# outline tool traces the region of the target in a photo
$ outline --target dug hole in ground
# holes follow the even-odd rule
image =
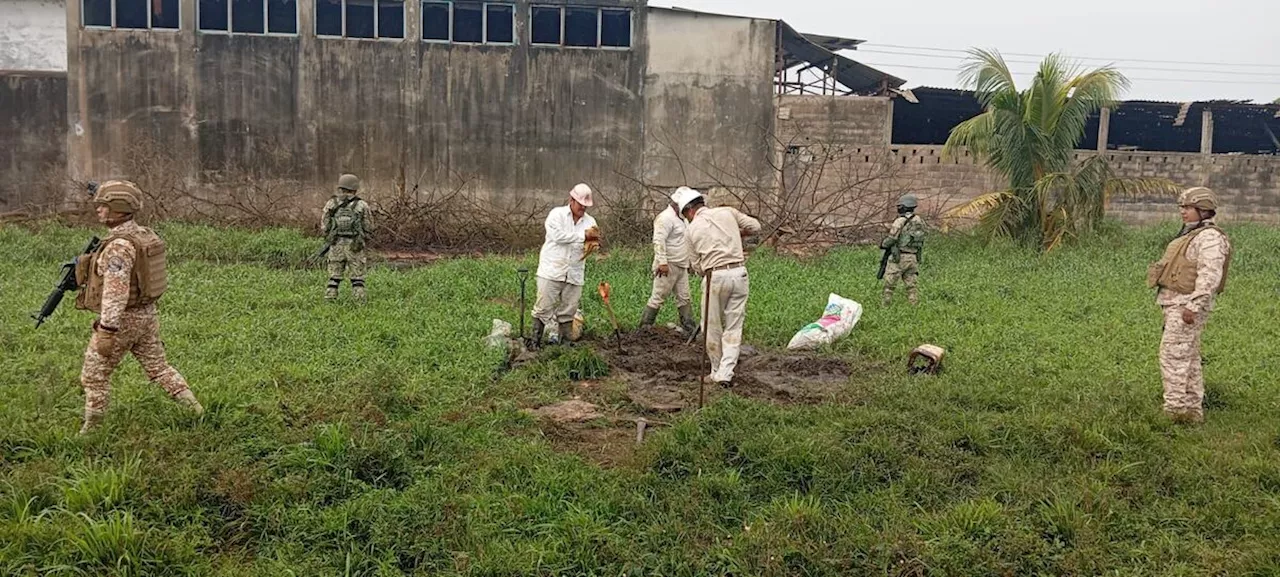
[[[646,429],[665,425],[674,414],[699,408],[699,376],[709,372],[702,339],[687,345],[682,331],[660,326],[640,332],[622,332],[620,347],[611,330],[591,331],[575,347],[556,350],[553,346],[537,354],[514,354],[512,367],[529,362],[554,362],[558,359],[569,359],[563,366],[603,361],[608,375],[597,379],[581,377],[598,371],[567,369],[564,378],[574,382],[572,398],[526,410],[537,417],[541,431],[558,449],[570,451],[603,465],[622,465],[645,436]],[[854,375],[864,379],[882,368],[862,361],[851,361],[810,350],[846,337],[861,316],[862,306],[832,293],[822,319],[801,328],[788,347],[795,350],[767,350],[744,344],[731,388],[723,388],[707,380],[704,388],[708,405],[725,394],[779,404],[813,404],[857,397],[846,393]]]

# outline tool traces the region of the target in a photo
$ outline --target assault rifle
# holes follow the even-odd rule
[[[78,256],[61,265],[61,275],[40,310],[31,316],[36,322],[36,329],[50,316],[54,313],[67,291],[74,291],[79,288],[76,276],[76,270],[79,256],[93,254],[99,247],[102,241],[95,235],[90,240]],[[86,189],[91,197],[95,194],[98,188],[98,183],[91,181],[86,184]]]
[[[885,274],[888,262],[892,253],[892,247],[883,248],[883,254],[881,259],[876,277],[878,280],[882,280]]]
[[[312,264],[317,263],[329,252],[336,241],[337,237],[331,234],[326,237],[326,242],[317,253],[314,254],[309,260]],[[327,220],[333,212],[339,210],[356,201],[361,200],[358,196],[353,196],[336,206],[328,213],[326,213],[325,218]]]
[[[36,329],[50,316],[51,316],[59,305],[67,291],[76,291],[79,287],[76,276],[76,269],[79,256],[61,265],[61,275],[39,312],[32,315],[36,322]],[[80,254],[85,255],[91,254],[99,248],[101,241],[98,237],[93,236]]]

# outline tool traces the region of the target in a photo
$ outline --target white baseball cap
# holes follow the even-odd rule
[[[578,183],[570,192],[570,197],[585,207],[589,207],[593,206],[592,191],[590,187],[584,183]]]

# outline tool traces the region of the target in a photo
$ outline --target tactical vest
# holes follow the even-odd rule
[[[924,227],[919,218],[913,214],[908,216],[898,234],[898,242],[899,250],[910,253],[917,253],[923,248],[924,231]]]
[[[77,282],[82,287],[76,299],[76,308],[100,312],[104,286],[104,277],[99,272],[99,262],[105,247],[115,240],[124,239],[134,246],[136,254],[130,281],[129,297],[125,308],[136,308],[156,302],[163,294],[167,287],[166,258],[166,246],[163,240],[150,229],[142,228],[132,234],[108,237],[96,252],[79,257],[76,272]]]
[[[1217,225],[1208,224],[1173,240],[1167,247],[1163,258],[1149,266],[1147,282],[1149,288],[1166,288],[1183,295],[1194,292],[1198,275],[1196,263],[1187,258],[1186,253],[1193,239],[1207,230],[1216,230],[1226,236]],[[1222,280],[1213,292],[1220,293],[1224,290],[1232,254],[1228,243],[1223,268]]]
[[[349,202],[340,201],[331,214],[329,233],[337,237],[356,237],[363,236],[363,218],[361,213],[357,208],[361,201],[357,199]]]

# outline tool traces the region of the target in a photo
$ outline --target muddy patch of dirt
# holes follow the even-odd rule
[[[577,346],[589,346],[609,365],[610,373],[605,382],[616,386],[586,386],[587,381],[581,382],[575,396],[596,404],[605,414],[589,420],[557,419],[548,414],[539,419],[539,426],[546,438],[559,450],[573,453],[604,466],[617,466],[626,462],[636,449],[637,420],[647,420],[646,434],[666,424],[670,414],[699,407],[699,376],[705,373],[702,343],[685,344],[682,333],[663,327],[657,327],[648,332],[636,335],[623,334],[621,353],[612,334],[591,337]],[[856,369],[847,361],[811,353],[796,353],[785,351],[762,351],[750,346],[744,346],[732,387],[723,388],[708,380],[705,384],[706,403],[724,395],[734,395],[780,404],[813,404],[841,399],[847,392],[846,388]],[[557,408],[547,407],[530,412],[535,414],[554,413]],[[862,374],[879,369],[875,367],[860,367],[855,373]]]
[[[626,382],[629,396],[638,409],[660,412],[674,411],[697,405],[699,377],[709,372],[701,343],[685,344],[683,336],[676,331],[659,327],[642,335],[623,335],[622,353],[611,338],[590,343],[611,367],[611,377]],[[845,360],[808,353],[761,351],[744,345],[732,387],[725,389],[707,380],[706,393],[709,400],[724,393],[781,403],[816,403],[835,396],[844,388],[854,370]]]

